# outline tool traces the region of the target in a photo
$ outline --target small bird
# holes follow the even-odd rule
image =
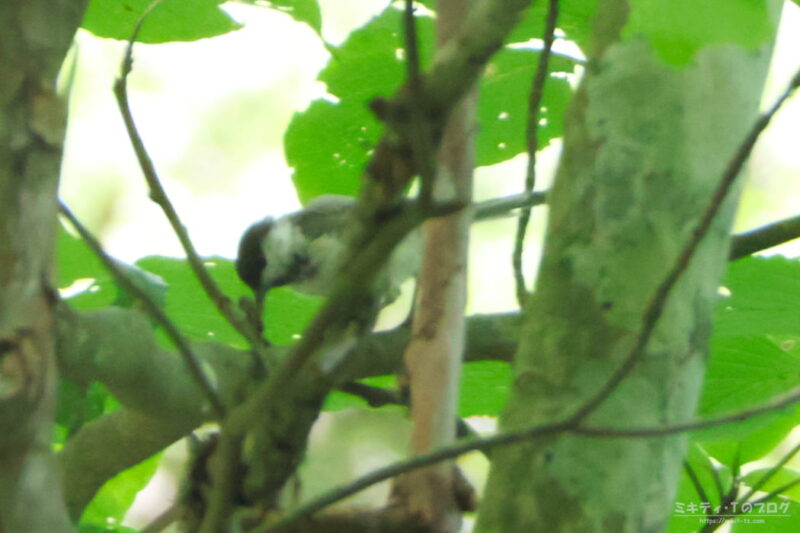
[[[349,196],[335,195],[322,195],[312,200],[304,209],[276,218],[268,217],[253,224],[245,232],[240,241],[235,267],[239,276],[254,292],[259,306],[268,291],[273,288],[288,285],[303,293],[328,296],[345,255],[352,226],[355,200]],[[419,267],[421,255],[421,239],[417,232],[413,232],[398,245],[375,283],[378,299],[386,306],[398,297],[400,284],[415,274]]]

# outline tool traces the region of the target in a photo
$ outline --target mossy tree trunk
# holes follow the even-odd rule
[[[754,122],[771,51],[772,35],[750,49],[730,43],[704,44],[683,60],[668,56],[671,50],[659,49],[655,34],[631,30],[632,7],[623,0],[599,1],[587,69],[567,118],[564,153],[550,199],[550,216],[543,259],[536,289],[525,309],[525,324],[516,358],[512,396],[500,423],[507,430],[564,419],[600,390],[628,354],[640,330],[644,309],[674,263],[704,212],[728,162]],[[496,451],[477,530],[517,533],[540,531],[639,533],[665,530],[681,469],[686,437],[593,439],[562,435]],[[732,217],[736,204],[736,193],[729,197],[670,297],[641,361],[615,391],[584,423],[612,427],[652,427],[686,421],[693,417],[703,379],[712,311],[727,256]],[[763,12],[769,23],[776,23],[776,4]],[[664,0],[662,12],[671,9]]]

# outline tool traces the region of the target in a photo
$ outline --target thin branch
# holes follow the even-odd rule
[[[707,429],[735,422],[739,422],[759,415],[778,410],[800,402],[800,387],[796,387],[783,397],[758,407],[714,418],[660,427],[628,428],[620,428],[580,426],[570,418],[560,422],[539,425],[515,431],[479,439],[461,441],[450,446],[443,447],[428,454],[419,455],[376,470],[346,485],[340,486],[309,501],[293,511],[271,527],[265,531],[276,533],[288,526],[327,507],[375,484],[416,469],[421,468],[474,451],[488,451],[498,447],[511,445],[541,437],[567,432],[591,438],[654,438]]]
[[[407,83],[410,94],[410,102],[409,111],[412,127],[412,133],[410,137],[411,155],[414,164],[421,179],[419,197],[423,206],[427,208],[432,205],[433,185],[436,173],[433,158],[430,129],[425,119],[424,100],[415,14],[414,0],[405,0],[404,18],[404,36],[406,53]]]
[[[129,293],[140,300],[148,314],[163,327],[167,335],[175,345],[186,364],[195,381],[205,394],[216,415],[221,420],[225,415],[225,407],[210,379],[205,373],[199,361],[186,340],[171,320],[143,289],[133,281],[118,267],[113,258],[106,254],[101,245],[63,202],[59,201],[59,208],[61,212],[69,221],[89,247],[97,256],[122,287]]]
[[[795,455],[800,451],[800,442],[788,452],[760,478],[757,482],[750,486],[750,490],[746,494],[742,496],[741,501],[746,502],[753,494],[761,489],[771,478],[775,476],[780,469]]]
[[[684,459],[683,464],[684,469],[688,476],[700,499],[700,501],[707,502],[709,501],[708,497],[695,471],[691,465],[688,461]]]
[[[402,407],[408,407],[409,403],[407,399],[403,398],[398,392],[388,389],[372,386],[356,381],[352,381],[339,386],[337,390],[341,392],[361,398],[372,408],[379,408],[388,405],[394,405]],[[477,434],[463,418],[456,417],[456,430],[458,438],[477,437]]]
[[[728,493],[730,493],[730,489],[726,490],[723,485],[721,477],[718,470],[710,460],[707,456],[707,460],[709,463],[710,471],[719,500],[721,506],[725,504]],[[731,488],[732,489],[734,484],[732,479]],[[733,478],[734,480],[736,476],[734,474]],[[738,458],[738,452],[737,455]]]
[[[538,149],[539,112],[543,98],[545,85],[548,75],[550,55],[555,38],[555,31],[559,13],[559,0],[550,0],[547,17],[543,43],[529,98],[529,115],[527,127],[527,146],[528,160],[525,184],[525,194],[532,195],[535,187],[536,177],[536,156]],[[518,304],[522,307],[529,293],[526,283],[523,270],[523,253],[526,234],[531,215],[531,207],[523,207],[519,216],[512,259]]]
[[[546,202],[546,197],[544,192],[534,192],[532,193],[525,193],[487,200],[477,203],[474,210],[473,219],[479,221],[507,215],[511,210],[542,205]]]
[[[728,521],[733,517],[746,515],[752,510],[752,506],[763,503],[776,498],[783,493],[800,484],[800,479],[797,479],[778,487],[764,496],[749,503],[745,497],[737,501],[737,506],[731,510],[729,502],[726,514],[712,515],[711,518],[717,518],[721,520],[709,524],[703,529],[701,533],[708,531],[713,531],[721,527],[724,522]],[[750,503],[751,509],[744,511],[744,505]],[[754,491],[750,491],[748,494],[749,497]]]
[[[616,389],[623,380],[627,377],[643,356],[646,346],[654,331],[657,323],[663,312],[668,298],[672,290],[687,269],[692,258],[715,218],[760,135],[783,104],[800,84],[800,69],[793,80],[769,110],[759,117],[744,140],[738,148],[729,162],[712,196],[704,213],[675,263],[657,289],[647,306],[642,319],[642,326],[634,345],[620,366],[601,389],[591,398],[575,411],[571,418],[576,421],[581,421],[598,408]]]
[[[120,68],[120,74],[114,84],[114,93],[132,146],[149,189],[150,198],[161,208],[164,213],[187,256],[188,263],[204,290],[228,322],[247,339],[256,353],[253,358],[258,370],[264,371],[263,361],[267,360],[271,366],[274,362],[266,348],[265,342],[249,320],[238,312],[233,303],[222,291],[208,272],[202,259],[196,251],[187,231],[163,187],[151,158],[137,129],[130,106],[127,90],[127,79],[132,70],[133,61],[132,56],[133,46],[147,17],[162,0],[155,0],[145,11],[139,20],[130,38]]]
[[[800,214],[794,217],[771,223],[737,235],[733,239],[729,259],[733,261],[751,255],[755,253],[795,239],[800,238]]]
[[[800,485],[800,478],[799,478],[778,487],[764,496],[753,501],[752,504],[762,503],[771,500],[794,487]]]
[[[404,26],[404,33],[406,52],[407,82],[411,85],[420,83],[420,68],[418,38],[416,28],[414,0],[405,0],[404,17],[403,16]]]
[[[378,408],[388,405],[407,406],[408,402],[404,400],[398,392],[388,389],[369,385],[356,381],[352,381],[344,384],[338,387],[338,391],[363,399],[371,408]]]
[[[800,215],[771,223],[748,231],[733,235],[731,245],[729,260],[734,261],[772,247],[800,238]],[[508,215],[511,210],[527,207],[533,207],[546,204],[546,192],[533,192],[532,194],[524,193],[486,200],[475,204],[473,217],[476,222]]]

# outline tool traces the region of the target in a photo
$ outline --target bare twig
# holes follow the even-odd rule
[[[213,409],[217,418],[222,419],[225,414],[225,407],[217,392],[213,386],[209,377],[205,374],[199,361],[186,340],[171,320],[143,289],[129,278],[118,266],[113,258],[107,255],[101,245],[63,202],[59,201],[59,208],[61,212],[117,281],[128,293],[140,300],[148,314],[161,325],[180,353],[195,381],[204,393]]]
[[[524,193],[483,201],[476,204],[473,214],[473,220],[479,221],[501,216],[506,215],[512,210],[517,209],[536,206],[544,204],[546,201],[545,193],[538,192],[532,193]]]
[[[233,303],[222,291],[208,272],[202,259],[197,252],[187,232],[160,181],[157,172],[136,126],[130,106],[127,90],[127,79],[132,69],[133,60],[132,56],[133,46],[147,17],[162,0],[155,0],[145,11],[139,20],[129,40],[120,68],[120,74],[114,84],[114,93],[131,143],[143,174],[149,188],[150,197],[163,211],[187,256],[188,263],[203,288],[220,312],[233,327],[248,340],[256,354],[254,362],[259,370],[263,372],[263,361],[267,360],[272,366],[271,356],[266,349],[266,344],[247,317],[237,311]]]
[[[559,422],[534,426],[485,438],[462,441],[427,454],[416,456],[376,470],[348,484],[331,490],[299,507],[271,527],[266,532],[276,533],[288,526],[329,506],[373,485],[404,473],[470,452],[479,450],[486,451],[550,435],[567,432],[593,438],[654,438],[702,430],[748,419],[763,414],[781,409],[800,402],[800,387],[797,387],[784,396],[764,405],[715,418],[659,427],[621,428],[580,426],[574,421],[569,419]]]
[[[600,406],[625,378],[638,362],[661,314],[671,290],[685,271],[693,255],[710,226],[759,136],[783,103],[800,83],[800,70],[789,87],[768,112],[759,118],[730,161],[702,217],[680,255],[649,303],[643,316],[642,327],[633,347],[619,368],[598,392],[563,421],[536,426],[487,438],[457,443],[375,471],[349,484],[322,495],[297,509],[266,531],[278,531],[282,528],[316,512],[371,485],[418,468],[422,468],[473,450],[484,450],[513,444],[544,436],[565,432],[596,438],[655,437],[704,429],[742,420],[785,407],[800,401],[800,389],[795,389],[785,397],[759,407],[712,419],[660,427],[638,428],[604,428],[579,425],[585,418]]]
[[[736,260],[795,239],[800,238],[800,215],[772,223],[737,235],[733,239],[729,256],[730,260]]]
[[[529,114],[527,126],[527,146],[528,160],[525,184],[525,194],[532,195],[535,187],[536,177],[536,156],[538,149],[539,112],[543,98],[545,85],[548,75],[549,61],[553,44],[555,39],[555,32],[559,11],[559,0],[550,0],[543,39],[543,47],[540,53],[529,99]],[[523,270],[523,253],[526,234],[531,215],[531,207],[522,207],[519,216],[512,259],[512,263],[516,286],[516,293],[518,302],[521,308],[529,292],[527,287]]]
[[[795,455],[800,451],[800,442],[782,456],[780,460],[774,465],[755,483],[750,486],[750,490],[740,498],[742,502],[748,501],[753,494],[761,489],[769,480],[773,478],[784,465]]]
[[[709,500],[707,495],[694,469],[688,461],[684,459],[683,464],[684,469],[700,499],[700,501],[708,502]]]
[[[596,394],[576,410],[571,419],[581,421],[598,408],[630,373],[643,356],[646,346],[654,331],[657,323],[662,314],[671,291],[687,269],[694,254],[715,218],[760,135],[783,104],[800,84],[800,69],[793,80],[769,110],[758,118],[753,126],[730,160],[700,220],[697,224],[679,256],[649,302],[643,315],[641,329],[632,348],[617,370]]]
[[[771,223],[748,231],[733,235],[729,259],[733,261],[772,247],[800,238],[800,215]],[[474,221],[479,221],[503,216],[508,214],[515,209],[538,206],[546,203],[546,192],[535,192],[531,194],[524,193],[486,200],[475,204],[473,217]]]
[[[800,449],[800,443],[782,457],[780,461],[766,472],[743,496],[737,498],[738,486],[736,478],[727,499],[721,505],[720,514],[710,515],[711,518],[720,519],[709,523],[702,531],[703,533],[716,530],[726,521],[733,517],[749,514],[750,509],[745,510],[747,503],[751,506],[769,501],[800,484],[800,479],[794,480],[778,487],[762,497],[751,502],[748,500],[792,458]],[[734,502],[738,505],[733,506]]]
[[[408,111],[410,116],[412,127],[412,133],[409,140],[411,145],[411,156],[421,180],[419,197],[422,204],[426,208],[432,206],[433,185],[436,173],[431,147],[432,143],[429,127],[425,119],[425,104],[420,64],[418,38],[415,16],[414,0],[405,0],[404,19],[404,34],[406,54],[407,84],[411,97]]]

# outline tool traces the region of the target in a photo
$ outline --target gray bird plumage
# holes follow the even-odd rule
[[[341,265],[348,241],[355,202],[351,197],[336,195],[324,195],[314,199],[302,210],[276,218],[266,218],[250,226],[241,238],[236,264],[236,270],[242,280],[253,289],[259,299],[271,288],[288,285],[304,293],[326,296],[330,290]],[[419,237],[413,233],[395,249],[385,269],[378,277],[375,284],[381,300],[388,304],[398,297],[400,283],[415,274],[419,264]]]

